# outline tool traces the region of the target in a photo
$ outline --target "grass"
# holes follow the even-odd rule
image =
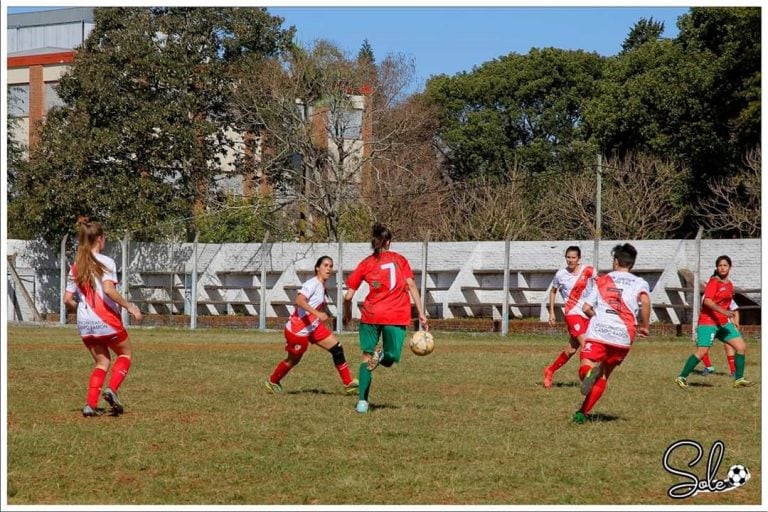
[[[681,338],[640,340],[613,376],[589,423],[576,426],[569,421],[581,402],[574,359],[556,374],[553,389],[541,387],[542,368],[554,359],[566,341],[563,337],[478,335],[436,332],[437,350],[427,357],[416,357],[405,347],[400,365],[375,370],[368,415],[355,414],[356,396],[345,396],[329,354],[312,346],[301,363],[283,381],[283,395],[268,395],[262,383],[284,353],[281,333],[238,330],[133,329],[134,365],[119,394],[127,412],[119,417],[84,418],[80,415],[92,362],[73,328],[8,326],[8,503],[12,505],[356,505],[368,504],[401,505],[448,504],[518,505],[631,504],[682,505],[761,504],[760,388],[732,389],[729,375],[692,376],[690,390],[680,390],[672,383],[693,345]],[[704,445],[703,461],[689,470],[704,479],[709,448],[718,439],[726,445],[717,478],[724,479],[730,465],[747,465],[753,477],[744,487],[725,493],[702,493],[682,501],[667,498],[668,487],[686,480],[664,471],[661,461],[666,447],[686,437]],[[746,377],[759,381],[761,367],[759,342],[751,340]],[[355,376],[359,357],[356,334],[341,336]],[[670,460],[683,469],[694,453],[681,448]],[[721,350],[712,356],[719,369],[726,365]]]

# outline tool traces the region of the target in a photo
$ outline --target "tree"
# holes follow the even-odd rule
[[[720,177],[709,185],[710,195],[703,200],[699,209],[699,218],[702,224],[711,232],[740,237],[761,238],[761,152],[758,148],[745,155],[743,170],[736,175]]]
[[[367,38],[363,42],[358,54],[357,58],[358,62],[361,62],[369,64],[375,64],[375,59],[373,49],[369,42]]]
[[[642,17],[632,28],[629,34],[622,44],[622,52],[627,52],[637,48],[646,42],[659,40],[664,31],[664,23],[655,21],[652,17],[648,19]]]
[[[234,143],[228,94],[232,68],[245,57],[278,55],[290,42],[294,31],[281,29],[282,20],[259,8],[95,8],[94,13],[95,28],[79,50],[68,74],[61,78],[58,92],[65,106],[50,112],[38,147],[32,149],[29,170],[18,180],[19,196],[13,207],[28,213],[22,222],[51,242],[70,230],[79,214],[105,221],[110,230],[144,229],[167,219],[194,218],[193,213],[202,210],[216,192],[215,176],[220,173],[223,152]]]
[[[391,151],[400,134],[412,129],[414,123],[409,120],[383,128],[388,112],[402,97],[404,89],[413,78],[413,63],[399,56],[389,56],[375,67],[375,76],[364,72],[367,68],[348,58],[339,48],[325,41],[317,41],[310,49],[295,48],[282,59],[263,60],[243,68],[238,85],[231,91],[239,113],[238,122],[241,127],[261,134],[262,148],[259,163],[261,170],[276,188],[283,203],[303,205],[299,237],[306,240],[325,238],[338,241],[342,217],[346,207],[359,202],[377,171],[376,161]],[[317,237],[313,230],[316,225],[318,229]]]

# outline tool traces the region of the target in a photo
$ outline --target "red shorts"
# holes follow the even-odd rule
[[[568,327],[569,335],[574,338],[585,334],[587,330],[589,323],[589,318],[586,318],[580,315],[571,314],[565,316],[565,321]]]
[[[284,329],[284,335],[286,342],[286,351],[290,354],[296,356],[302,356],[307,349],[310,343],[317,343],[326,339],[332,335],[332,333],[322,322],[307,336],[299,336],[287,329]]]
[[[98,336],[87,336],[81,338],[83,342],[86,346],[101,344],[112,345],[118,344],[124,341],[128,338],[127,330],[123,329],[113,334]]]
[[[621,347],[604,344],[598,341],[588,339],[585,342],[580,354],[580,359],[585,359],[597,362],[603,362],[607,365],[613,366],[617,366],[621,364],[629,352],[629,347]]]

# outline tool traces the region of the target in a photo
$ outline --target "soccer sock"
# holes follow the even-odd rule
[[[729,369],[731,375],[734,375],[736,370],[735,363],[735,356],[728,355],[727,358]]]
[[[712,365],[710,358],[708,353],[702,356],[701,361],[704,367],[707,368],[711,367]]]
[[[685,378],[691,373],[698,364],[700,360],[696,356],[692,354],[690,355],[683,368],[679,376]]]
[[[99,368],[94,368],[92,372],[89,380],[87,396],[87,404],[93,408],[97,407],[102,385],[106,377],[106,370]]]
[[[591,369],[592,368],[588,365],[581,365],[579,369],[578,375],[580,380],[583,381]]]
[[[745,354],[736,353],[734,357],[735,363],[735,379],[739,379],[743,378],[744,374],[745,366]]]
[[[332,356],[334,364],[339,374],[344,385],[347,385],[352,382],[352,378],[350,374],[349,367],[346,361],[343,349],[340,344],[336,344],[328,350]]]
[[[595,383],[590,392],[589,395],[585,398],[580,410],[582,412],[586,415],[595,405],[602,395],[607,385],[607,379],[603,378],[599,378]]]
[[[550,365],[548,369],[553,373],[563,366],[563,365],[569,361],[573,354],[568,354],[564,351],[559,354],[559,355],[555,361]]]
[[[289,363],[282,359],[277,365],[273,371],[269,378],[270,382],[275,384],[279,384],[283,377],[290,371],[292,367]]]
[[[124,380],[127,375],[132,362],[130,357],[120,355],[116,360],[113,366],[109,382],[109,388],[116,392]]]
[[[358,377],[359,381],[359,388],[358,390],[359,400],[368,400],[369,392],[372,381],[372,373],[367,367],[367,363],[363,362],[360,365]]]

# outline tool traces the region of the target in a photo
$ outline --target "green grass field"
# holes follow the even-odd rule
[[[564,337],[478,335],[438,332],[435,353],[418,358],[405,347],[400,365],[375,370],[368,415],[355,413],[356,396],[345,395],[328,353],[312,346],[301,363],[283,380],[284,394],[268,395],[262,383],[284,352],[281,333],[238,330],[131,329],[135,364],[119,393],[127,411],[120,417],[83,418],[81,412],[92,363],[74,328],[8,326],[7,502],[12,505],[367,505],[537,505],[601,504],[710,505],[761,505],[761,422],[760,341],[748,340],[747,377],[757,381],[757,387],[733,390],[721,348],[712,351],[718,374],[707,377],[692,375],[690,390],[677,389],[673,381],[693,345],[685,338],[639,340],[623,365],[613,375],[603,397],[593,411],[595,419],[581,426],[569,422],[581,403],[574,359],[556,374],[554,388],[544,389],[541,384],[542,368],[553,360],[566,341]],[[666,448],[680,439],[693,439],[705,447],[701,463],[686,469],[694,450],[679,448],[670,458],[671,464],[705,479],[709,447],[718,439],[726,445],[716,478],[725,479],[729,466],[742,463],[753,477],[742,487],[723,493],[702,493],[684,500],[671,500],[666,490],[689,479],[666,472],[661,462]],[[355,376],[360,356],[355,333],[341,337]]]

